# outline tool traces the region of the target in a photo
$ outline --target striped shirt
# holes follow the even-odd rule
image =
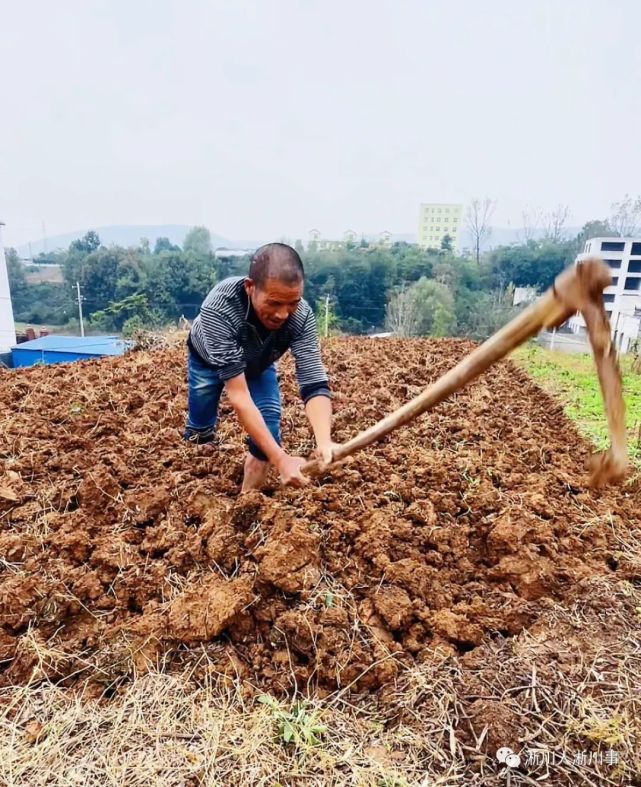
[[[228,380],[242,373],[251,378],[260,374],[290,349],[294,355],[297,379],[301,396],[304,402],[318,395],[330,396],[327,372],[322,362],[314,315],[307,301],[301,300],[297,309],[278,330],[269,331],[258,321],[244,286],[245,277],[230,277],[217,284],[207,295],[193,324],[187,342],[191,351],[204,363],[217,370],[222,380]]]

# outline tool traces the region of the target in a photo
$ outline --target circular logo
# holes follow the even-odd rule
[[[521,760],[520,756],[508,747],[502,747],[497,750],[496,755],[497,761],[505,765],[509,768],[515,768],[519,767]]]

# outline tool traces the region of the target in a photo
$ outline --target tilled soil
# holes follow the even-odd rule
[[[456,655],[530,627],[551,604],[569,597],[583,579],[614,573],[621,579],[639,580],[637,565],[618,550],[619,534],[641,526],[638,481],[600,491],[588,490],[586,468],[590,451],[556,403],[508,361],[501,364],[430,413],[301,490],[281,489],[274,480],[265,493],[238,498],[244,439],[228,406],[224,403],[217,445],[193,446],[181,441],[186,395],[184,351],[178,348],[98,361],[9,372],[0,381],[0,686],[48,678],[70,682],[87,679],[101,689],[152,664],[184,663],[206,654],[216,670],[279,692],[312,687],[317,691],[373,689],[392,682],[403,668],[429,657],[438,646]],[[415,395],[473,348],[465,340],[341,340],[328,341],[323,350],[334,390],[335,440],[344,441]],[[314,448],[288,359],[281,363],[284,441],[288,450],[306,455]]]

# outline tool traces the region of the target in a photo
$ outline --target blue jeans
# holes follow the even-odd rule
[[[216,371],[202,362],[192,352],[188,351],[188,418],[183,438],[196,443],[210,443],[214,438],[219,402],[225,385]],[[257,377],[246,379],[252,400],[260,411],[267,426],[277,443],[281,444],[280,426],[281,414],[281,402],[276,369],[273,363]],[[260,461],[267,461],[267,457],[251,438],[247,438],[248,451]]]

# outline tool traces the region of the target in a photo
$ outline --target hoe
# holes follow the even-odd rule
[[[332,465],[380,439],[435,406],[460,389],[542,329],[558,327],[575,313],[580,312],[584,317],[594,357],[606,411],[611,446],[607,451],[592,457],[590,484],[595,487],[617,482],[624,478],[628,467],[621,375],[615,349],[612,342],[609,323],[603,304],[603,290],[612,282],[608,266],[598,259],[589,259],[572,266],[559,275],[552,286],[535,302],[420,394],[372,426],[336,448],[333,453],[331,463],[322,465],[319,460],[311,460],[302,469],[308,475],[318,475]]]

